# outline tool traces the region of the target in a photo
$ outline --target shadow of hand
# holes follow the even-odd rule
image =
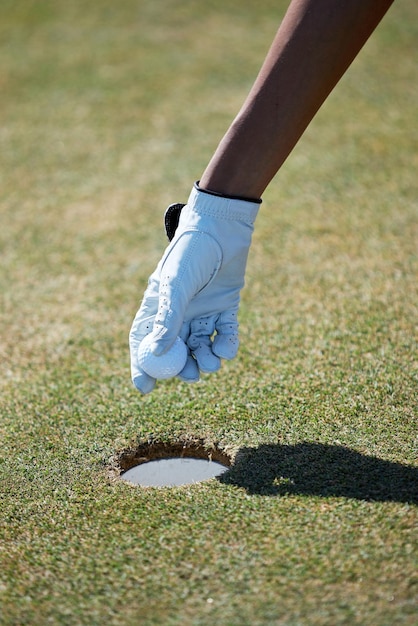
[[[391,501],[418,504],[418,467],[395,463],[364,455],[345,447],[312,443],[302,443],[294,445],[267,444],[254,448],[244,448],[239,451],[231,468],[217,479],[222,483],[235,485],[246,489],[248,493],[276,496],[285,494],[345,497],[368,501]]]

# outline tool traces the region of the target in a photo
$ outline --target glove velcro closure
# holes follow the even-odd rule
[[[185,205],[181,203],[174,203],[169,206],[166,211],[164,216],[164,220],[165,230],[169,241],[171,241],[174,236],[179,223],[181,211]]]

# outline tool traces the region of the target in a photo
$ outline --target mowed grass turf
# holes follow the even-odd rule
[[[148,279],[166,244],[161,220],[167,203],[184,201],[249,89],[286,7],[286,2],[141,0],[82,2],[78,0],[3,0],[0,7],[1,353],[0,473],[1,487],[0,584],[0,623],[6,625],[289,625],[416,625],[418,602],[417,553],[418,491],[417,436],[418,187],[417,183],[418,9],[415,0],[396,3],[316,118],[267,192],[257,222],[240,312],[241,346],[238,358],[193,387],[174,380],[159,383],[154,393],[143,398],[131,387],[126,336]],[[120,453],[147,442],[194,442],[226,452],[234,464],[220,480],[172,489],[142,489],[117,479]]]

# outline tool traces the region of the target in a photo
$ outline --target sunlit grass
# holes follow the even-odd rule
[[[0,101],[1,329],[0,485],[3,523],[0,538],[0,624],[194,624],[263,625],[414,624],[416,619],[417,431],[417,129],[417,10],[414,1],[396,3],[266,192],[254,235],[240,314],[242,344],[238,358],[193,387],[175,380],[159,383],[154,393],[142,398],[130,385],[126,336],[148,278],[166,244],[161,218],[167,203],[187,200],[188,191],[247,93],[287,3],[215,2],[181,3],[173,0],[110,2],[5,0],[0,6]],[[224,480],[171,490],[142,490],[116,481],[111,470],[120,451],[148,440],[174,441],[188,437],[219,445],[236,463]]]

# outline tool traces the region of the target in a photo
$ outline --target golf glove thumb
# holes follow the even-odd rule
[[[199,372],[213,372],[220,368],[220,359],[233,359],[236,355],[239,345],[237,316],[240,298],[240,291],[244,284],[245,269],[255,221],[261,200],[256,201],[219,195],[202,189],[195,183],[186,205],[171,205],[167,210],[165,218],[167,235],[171,241],[157,267],[151,276],[140,307],[134,319],[130,333],[131,374],[134,385],[145,394],[155,387],[155,381],[139,367],[137,354],[139,345],[145,335],[152,333],[153,341],[151,349],[155,355],[162,355],[172,346],[177,336],[181,336],[188,346],[189,357],[185,367],[179,375],[182,380],[193,382],[199,380]]]

